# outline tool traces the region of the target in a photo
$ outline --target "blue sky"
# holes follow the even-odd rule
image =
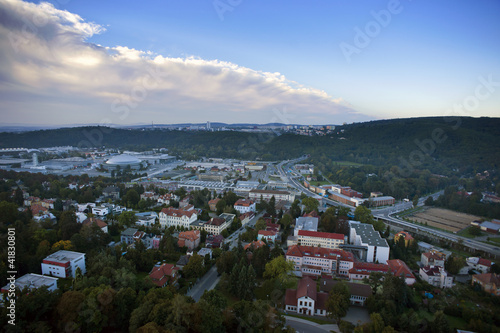
[[[8,23],[0,19],[1,49],[0,96],[4,102],[0,108],[4,123],[57,124],[111,123],[117,124],[199,122],[209,121],[266,123],[274,121],[310,124],[328,124],[390,118],[445,115],[500,116],[500,1],[253,1],[248,0],[192,1],[51,1],[52,7],[37,1],[29,3],[16,0],[0,0],[0,14],[11,18]],[[161,79],[149,72],[151,68],[162,73]],[[12,35],[20,43],[12,46]]]

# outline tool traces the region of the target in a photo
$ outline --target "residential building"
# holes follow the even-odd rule
[[[138,231],[138,229],[134,228],[128,228],[121,233],[121,242],[126,244],[129,245],[134,243],[134,235],[136,235]]]
[[[159,249],[160,243],[163,237],[162,235],[146,234],[139,239],[145,245],[146,249]]]
[[[369,278],[369,277],[372,272],[376,272],[384,274],[389,271],[389,265],[385,264],[380,264],[360,262],[354,262],[353,267],[349,271],[349,279],[352,281],[361,281],[365,278]]]
[[[269,242],[275,242],[277,234],[277,232],[276,231],[266,230],[259,230],[257,236],[257,240],[261,240],[264,239]]]
[[[326,307],[326,302],[329,296],[329,294],[325,292],[318,292],[315,281],[308,277],[304,277],[298,282],[297,289],[287,289],[285,296],[285,310],[288,311],[306,315],[313,315],[326,316],[327,312]]]
[[[416,281],[416,279],[414,275],[410,269],[406,264],[405,262],[399,259],[394,259],[392,260],[387,260],[387,265],[389,266],[389,270],[393,275],[398,277],[403,276],[407,285],[413,285]]]
[[[445,288],[449,288],[453,287],[453,276],[449,276],[443,267],[433,266],[426,266],[421,268],[420,269],[419,274],[422,279],[432,285],[436,287]]]
[[[386,263],[389,258],[389,253],[390,249],[386,240],[382,238],[378,232],[374,230],[373,225],[369,224],[365,224],[355,221],[349,221],[350,229],[350,235],[349,239],[351,244],[364,248],[366,252],[366,262]]]
[[[350,301],[352,305],[364,306],[367,298],[372,295],[372,289],[369,285],[357,283],[345,282],[348,286],[350,294]],[[336,284],[342,282],[330,279],[323,279],[320,284],[320,290],[328,294]]]
[[[298,230],[297,244],[307,246],[317,246],[330,249],[337,249],[344,244],[344,235],[342,234],[322,232],[303,230]]]
[[[178,209],[170,207],[168,208],[163,208],[159,215],[159,221],[162,228],[167,228],[171,226],[189,228],[191,223],[195,222],[198,218],[197,214],[195,210],[190,210]]]
[[[98,217],[106,217],[109,213],[109,208],[104,206],[100,206],[96,207],[93,207],[92,210],[92,214],[93,214]]]
[[[243,227],[245,225],[252,220],[255,216],[255,212],[249,211],[249,212],[242,214],[239,217],[241,221]]]
[[[190,198],[190,196],[186,196],[186,197],[179,201],[179,208],[184,208],[190,205],[191,196]]]
[[[71,277],[75,278],[76,269],[80,268],[82,276],[86,273],[85,254],[77,252],[64,250],[60,250],[46,257],[42,262],[41,267],[43,275],[50,275],[59,277],[64,278]]]
[[[182,255],[179,259],[176,264],[176,268],[177,267],[182,270],[183,267],[187,265],[189,261],[190,255]]]
[[[216,211],[217,209],[216,207],[217,203],[222,199],[218,198],[214,198],[216,199],[213,199],[208,202],[209,206],[209,209],[212,211]]]
[[[209,255],[209,258],[212,259],[212,253],[213,255],[212,249],[208,248],[203,248],[201,249],[196,253],[203,258],[205,258],[206,255]]]
[[[100,219],[93,217],[91,217],[86,219],[82,222],[82,226],[86,226],[90,227],[93,225],[97,225],[104,233],[108,233],[108,227],[107,223],[106,223]]]
[[[142,200],[146,200],[151,199],[149,200],[157,201],[159,197],[160,196],[156,193],[151,191],[146,191],[140,195],[140,199]]]
[[[172,204],[173,201],[179,201],[180,198],[176,195],[171,193],[166,193],[168,194],[161,195],[158,197],[157,202],[161,204],[168,204],[166,205]]]
[[[436,251],[429,251],[431,252],[426,252],[421,254],[421,260],[422,266],[435,266],[444,267],[446,258],[444,257],[446,256],[441,253]]]
[[[224,237],[221,235],[208,235],[205,243],[208,248],[221,248],[224,243]]]
[[[149,274],[149,276],[154,284],[159,287],[164,287],[170,284],[175,284],[179,276],[178,271],[180,269],[172,264],[165,263],[160,265],[158,263],[154,266]]]
[[[234,208],[241,214],[249,212],[255,212],[256,210],[256,203],[249,199],[238,199],[234,205]]]
[[[304,274],[309,275],[314,275],[319,276],[324,274],[331,275],[348,276],[349,270],[353,267],[354,257],[352,253],[346,251],[335,249],[330,249],[315,247],[294,245],[287,249],[286,259],[294,262],[294,269],[296,274],[300,275]]]
[[[394,238],[395,243],[398,243],[399,239],[402,238],[404,239],[405,247],[407,247],[412,244],[411,243],[415,241],[413,237],[407,232],[405,231],[401,231],[397,233],[396,233],[394,237]]]
[[[201,237],[200,236],[200,230],[192,230],[190,231],[180,232],[178,238],[178,246],[181,247],[186,247],[191,251],[199,246]]]
[[[217,235],[221,234],[223,230],[229,227],[233,221],[233,220],[236,215],[232,214],[224,213],[219,215],[219,217],[215,217],[210,220],[206,223],[205,222],[204,227],[208,234]]]
[[[494,263],[490,260],[478,257],[470,257],[466,259],[466,261],[467,265],[471,268],[469,269],[475,269],[483,273],[487,273],[490,271],[491,267]]]
[[[500,278],[497,274],[491,273],[486,273],[482,274],[476,274],[472,276],[472,282],[471,280],[472,285],[476,284],[480,285],[481,289],[487,293],[488,293],[495,296],[500,296]]]
[[[253,200],[254,201],[260,201],[261,197],[264,199],[262,200],[269,201],[274,195],[276,202],[281,201],[293,202],[295,198],[295,195],[290,192],[286,191],[268,190],[253,189],[249,191],[249,199]]]
[[[257,241],[253,241],[244,246],[244,250],[251,249],[253,248],[255,250],[261,247],[266,245],[263,241],[259,240]]]
[[[22,291],[24,288],[28,288],[29,290],[33,290],[45,286],[47,287],[48,291],[54,291],[58,289],[57,282],[58,278],[36,274],[28,273],[16,279],[14,283],[16,288]],[[10,282],[0,290],[3,293],[9,292],[10,284]]]

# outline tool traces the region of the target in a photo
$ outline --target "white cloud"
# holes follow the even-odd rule
[[[78,15],[54,8],[52,4],[42,3],[38,5],[17,0],[0,0],[0,74],[0,95],[3,101],[0,111],[5,122],[28,123],[34,120],[56,123],[94,123],[105,117],[114,123],[133,123],[153,120],[157,123],[211,121],[244,122],[270,122],[273,117],[272,110],[286,108],[289,114],[295,114],[294,122],[337,123],[367,118],[355,111],[339,97],[334,99],[323,91],[302,86],[295,82],[288,81],[283,74],[257,71],[220,60],[206,60],[195,57],[171,58],[123,46],[105,47],[88,42],[93,35],[105,32],[104,27],[91,22],[87,22]],[[19,119],[16,113],[25,118],[29,111],[38,112],[37,118]],[[64,100],[58,107],[58,99]]]

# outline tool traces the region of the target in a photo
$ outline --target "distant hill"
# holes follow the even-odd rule
[[[83,148],[90,147],[120,147],[126,149],[147,149],[155,147],[169,148],[172,153],[187,157],[191,155],[215,157],[258,158],[265,160],[287,159],[309,153],[317,161],[328,164],[332,161],[348,161],[365,164],[378,165],[399,165],[404,160],[411,160],[417,164],[435,172],[452,168],[498,168],[500,161],[500,118],[472,118],[468,117],[454,118],[431,117],[385,120],[359,123],[336,127],[337,134],[326,136],[303,136],[294,134],[254,133],[231,131],[212,132],[194,131],[126,129],[99,127],[84,127],[11,133],[0,133],[0,148],[15,147],[33,148],[70,145]]]

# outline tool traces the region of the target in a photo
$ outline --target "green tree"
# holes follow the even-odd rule
[[[313,211],[317,211],[317,210],[319,206],[319,202],[317,199],[310,197],[308,197],[302,200],[302,203],[305,207],[305,212],[308,213],[309,213]]]
[[[371,272],[368,278],[365,278],[364,281],[365,283],[369,284],[372,289],[373,294],[376,294],[378,290],[378,288],[382,285],[384,276],[382,272]]]
[[[263,276],[265,278],[272,279],[276,279],[284,283],[288,278],[289,274],[294,268],[294,262],[286,260],[284,256],[280,256],[273,259],[265,265],[265,270]]]
[[[118,217],[118,221],[121,226],[126,227],[130,227],[134,225],[138,218],[137,217],[133,211],[123,211]]]
[[[204,272],[203,261],[203,257],[197,254],[194,254],[194,255],[190,257],[188,264],[182,269],[183,273],[187,278],[191,278],[194,277],[199,278],[203,276]]]
[[[129,189],[123,199],[124,204],[128,207],[136,207],[138,203],[140,200],[140,196],[136,190],[134,189]]]
[[[345,316],[349,308],[350,302],[350,291],[348,286],[345,282],[341,281],[333,286],[329,294],[326,304],[328,314],[331,318],[335,319],[337,323],[340,323],[341,318]]]
[[[367,208],[363,206],[358,206],[355,210],[354,212],[355,220],[365,223],[373,224],[373,217],[370,210]]]

